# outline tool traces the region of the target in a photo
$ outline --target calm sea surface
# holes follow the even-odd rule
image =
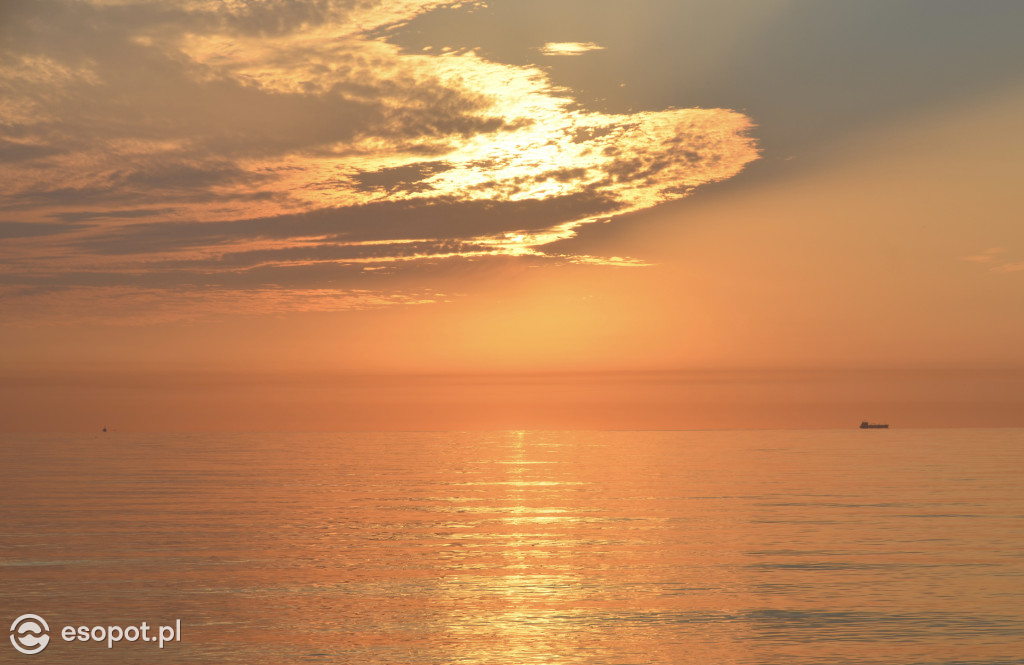
[[[49,622],[51,642],[38,656],[21,656],[5,637],[0,662],[67,663],[423,663],[580,664],[1024,663],[1024,430],[852,431],[377,433],[262,435],[4,435],[0,442],[0,617],[5,629],[20,615],[33,612]],[[153,642],[64,642],[62,628],[128,626],[175,624],[181,621],[180,640],[160,648]]]

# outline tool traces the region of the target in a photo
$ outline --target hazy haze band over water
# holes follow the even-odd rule
[[[54,639],[46,652],[47,662],[357,663],[1020,663],[1024,614],[1023,430],[874,431],[382,433],[378,434],[5,436],[0,618],[34,612],[48,619]],[[157,623],[182,619],[183,641],[164,648],[64,643],[56,634],[60,626]]]

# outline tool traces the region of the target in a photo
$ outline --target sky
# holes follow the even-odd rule
[[[1024,228],[1018,194],[1024,143],[1018,124],[1024,113],[1024,4],[986,1],[705,2],[577,0],[399,1],[5,1],[0,10],[0,430],[129,430],[843,427],[869,418],[906,426],[1024,426]]]

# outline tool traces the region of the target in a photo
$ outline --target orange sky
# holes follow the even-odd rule
[[[44,12],[22,5],[0,9],[0,274],[0,430],[222,429],[844,427],[869,417],[907,426],[1024,426],[1024,234],[1017,194],[1024,144],[1017,126],[1024,110],[1018,6],[992,3],[920,16],[911,5],[751,3],[748,11],[653,1],[636,10],[619,3],[426,3],[240,4],[95,2]]]

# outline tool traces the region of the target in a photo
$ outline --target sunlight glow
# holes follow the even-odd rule
[[[587,52],[598,50],[604,50],[605,47],[596,44],[592,42],[548,42],[540,50],[542,54],[549,56],[573,56],[580,55]]]

